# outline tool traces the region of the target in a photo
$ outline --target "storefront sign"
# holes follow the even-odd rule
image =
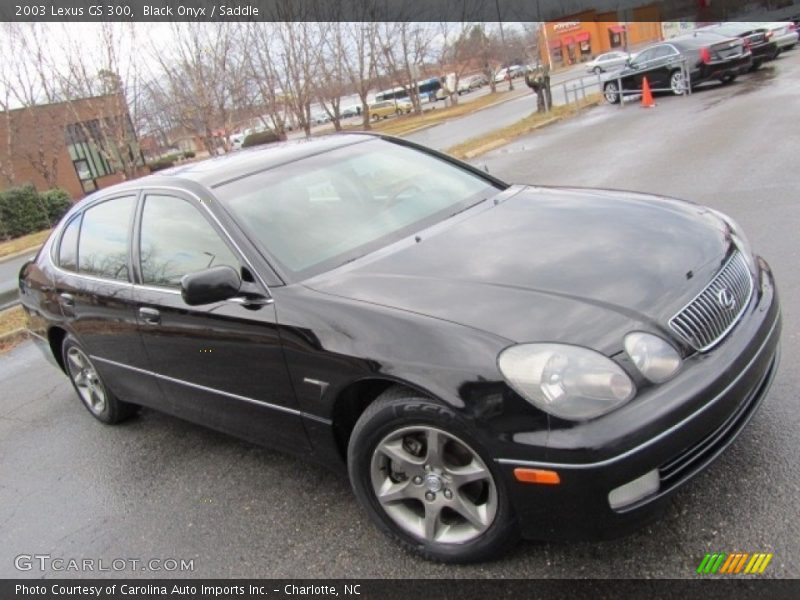
[[[573,21],[571,22],[560,22],[555,24],[553,28],[554,32],[558,33],[562,33],[568,31],[579,28],[581,24],[580,21]]]

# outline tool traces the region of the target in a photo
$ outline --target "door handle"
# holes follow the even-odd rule
[[[155,325],[160,324],[161,320],[160,310],[149,308],[139,308],[138,313],[141,318],[146,324]]]
[[[60,293],[59,296],[61,304],[68,307],[73,307],[75,302],[74,295],[67,293]]]

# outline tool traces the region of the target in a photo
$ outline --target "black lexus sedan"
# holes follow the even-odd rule
[[[752,54],[744,39],[711,33],[696,32],[668,40],[651,46],[638,53],[622,70],[609,75],[603,86],[604,98],[610,103],[620,102],[620,85],[624,93],[640,93],[646,77],[650,88],[656,90],[669,90],[676,95],[682,95],[689,89],[710,81],[733,82],[739,74],[747,72],[752,66]]]
[[[519,538],[591,538],[617,535],[653,517],[670,493],[712,462],[737,437],[763,400],[777,367],[781,313],[770,267],[752,252],[741,229],[722,213],[684,201],[624,191],[510,185],[449,157],[402,140],[363,134],[345,134],[251,149],[169,170],[99,191],[75,205],[20,276],[20,293],[34,338],[70,379],[82,404],[99,422],[118,423],[144,406],[347,470],[356,496],[375,524],[400,544],[428,558],[454,562],[494,557]]]

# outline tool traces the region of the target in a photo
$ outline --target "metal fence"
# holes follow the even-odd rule
[[[641,89],[631,90],[625,90],[622,85],[621,70],[615,73],[581,76],[564,81],[552,86],[551,90],[560,90],[564,100],[563,104],[569,105],[573,103],[578,104],[580,100],[585,100],[588,91],[596,91],[603,94],[608,102],[605,87],[610,82],[616,82],[616,92],[613,97],[620,96],[619,106],[622,108],[628,98],[642,95]],[[692,91],[691,86],[691,74],[688,66],[688,62],[685,58],[674,63],[681,74],[680,94],[690,95]],[[665,88],[651,87],[652,92],[675,92],[672,87]],[[554,105],[560,104],[553,100]]]

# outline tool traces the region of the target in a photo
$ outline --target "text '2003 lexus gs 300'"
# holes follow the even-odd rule
[[[739,225],[715,210],[673,199],[619,191],[510,185],[444,155],[401,140],[362,134],[344,134],[244,151],[188,165],[105,189],[76,204],[20,275],[21,296],[33,336],[70,379],[85,407],[100,421],[114,424],[145,406],[347,470],[358,499],[377,526],[402,545],[429,558],[452,562],[488,559],[519,538],[595,538],[620,533],[650,518],[671,492],[713,461],[737,437],[765,396],[777,367],[781,313],[769,265],[752,251]]]

